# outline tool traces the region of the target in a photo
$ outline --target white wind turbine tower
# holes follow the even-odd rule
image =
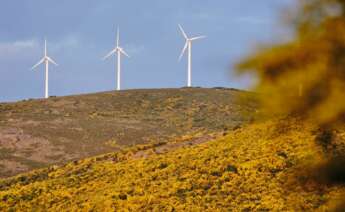
[[[186,40],[185,46],[184,47],[179,58],[179,60],[181,60],[184,54],[188,47],[188,87],[191,87],[192,85],[192,42],[199,39],[205,38],[207,36],[200,36],[189,38],[183,29],[181,25],[178,25],[183,36]]]
[[[112,55],[116,55],[117,59],[117,90],[121,90],[121,53],[129,58],[130,56],[119,46],[120,36],[119,31],[119,27],[117,30],[116,47],[107,54],[103,59],[104,60],[105,60]]]
[[[31,68],[31,70],[35,69],[35,68],[43,63],[45,63],[45,98],[49,98],[49,66],[49,62],[57,66],[58,64],[47,55],[47,42],[45,38],[44,56],[38,63]]]

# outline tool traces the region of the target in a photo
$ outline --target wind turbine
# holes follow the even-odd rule
[[[44,56],[38,63],[31,68],[32,71],[34,69],[43,63],[45,63],[45,98],[49,98],[49,80],[49,62],[57,66],[58,64],[47,55],[47,42],[45,38]]]
[[[185,32],[181,25],[178,25],[181,32],[183,36],[186,40],[186,42],[181,53],[180,58],[179,56],[179,61],[181,60],[184,54],[188,47],[188,87],[191,87],[192,85],[192,49],[192,42],[196,40],[203,39],[201,38],[206,38],[206,36],[200,36],[189,38]]]
[[[119,27],[117,30],[116,47],[107,54],[103,59],[104,60],[105,60],[112,55],[117,55],[114,57],[117,57],[117,89],[118,91],[121,90],[121,53],[129,58],[130,56],[124,51],[122,47],[119,46],[120,36]]]

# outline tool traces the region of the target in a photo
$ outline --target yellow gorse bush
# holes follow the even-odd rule
[[[75,162],[63,166],[45,169],[5,180],[0,181],[0,211],[76,211],[195,211],[225,211],[231,209],[235,211],[248,210],[296,211],[325,210],[330,208],[329,201],[345,190],[342,186],[329,187],[316,184],[300,173],[304,166],[322,161],[321,150],[313,143],[314,138],[307,126],[302,126],[295,122],[288,124],[284,121],[283,125],[272,122],[251,125],[230,133],[225,137],[197,146],[184,148],[164,154],[157,154],[150,157],[137,159],[129,157],[127,152],[115,153]]]
[[[242,61],[236,66],[240,73],[245,72],[251,72],[256,74],[258,78],[257,90],[261,93],[263,109],[274,114],[294,115],[309,119],[321,125],[332,125],[345,121],[345,94],[344,90],[345,86],[345,1],[341,0],[309,0],[305,1],[299,1],[300,7],[292,22],[292,27],[295,31],[293,38],[288,42],[266,46]]]

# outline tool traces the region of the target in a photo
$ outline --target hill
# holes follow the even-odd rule
[[[157,147],[138,148],[134,150],[123,151],[74,162],[60,167],[53,167],[36,171],[5,180],[0,181],[0,210],[33,211],[72,211],[76,210],[109,211],[119,210],[142,211],[148,210],[159,211],[227,211],[231,209],[235,211],[328,211],[345,190],[345,185],[324,185],[314,179],[309,168],[311,164],[321,164],[324,158],[322,149],[315,144],[311,126],[302,125],[297,122],[287,123],[285,119],[282,123],[268,122],[249,125],[230,132],[224,137],[205,143],[190,147],[183,147],[164,153],[157,152]],[[151,153],[144,157],[137,153],[144,151]],[[339,138],[345,139],[345,134],[339,134]]]
[[[134,90],[115,92],[109,92],[86,95],[50,98],[46,100],[31,100],[14,103],[0,103],[0,177],[6,177],[34,169],[45,167],[52,164],[62,164],[66,162],[116,151],[139,144],[160,143],[180,139],[184,136],[205,135],[235,128],[249,121],[256,109],[256,104],[254,95],[250,93],[231,89],[222,89],[187,88],[183,89],[168,89]]]

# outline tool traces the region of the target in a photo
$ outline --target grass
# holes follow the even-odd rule
[[[34,165],[24,163],[16,157],[10,157],[11,161],[30,170],[35,169],[38,164],[45,166],[61,163],[116,151],[121,149],[140,144],[146,144],[157,141],[168,141],[177,137],[198,132],[212,133],[234,128],[250,121],[256,109],[256,100],[253,94],[232,89],[220,89],[187,88],[183,89],[169,89],[135,90],[116,92],[109,92],[85,95],[51,98],[47,100],[31,100],[14,103],[0,103],[0,138],[7,142],[0,143],[0,149],[7,148],[8,152],[1,151],[1,155],[5,154],[8,156],[21,154],[20,158],[30,157]],[[0,174],[0,178],[19,173],[23,169],[16,169],[14,165],[12,168],[4,170]],[[16,144],[9,147],[4,146],[10,142]],[[8,175],[2,175],[5,171]],[[112,141],[116,141],[116,145]]]
[[[233,211],[326,211],[331,209],[336,198],[345,193],[345,187],[341,185],[325,185],[319,183],[309,176],[309,168],[322,162],[324,158],[322,148],[314,143],[313,127],[306,124],[302,125],[293,120],[277,122],[271,121],[249,125],[230,132],[225,136],[197,146],[179,148],[173,151],[161,154],[155,153],[151,148],[156,148],[160,145],[138,146],[131,149],[73,162],[60,167],[53,167],[36,171],[0,181],[0,210],[27,211],[72,211],[76,210],[105,211],[123,210],[136,211]],[[153,153],[148,157],[137,158],[133,156],[144,149]]]

